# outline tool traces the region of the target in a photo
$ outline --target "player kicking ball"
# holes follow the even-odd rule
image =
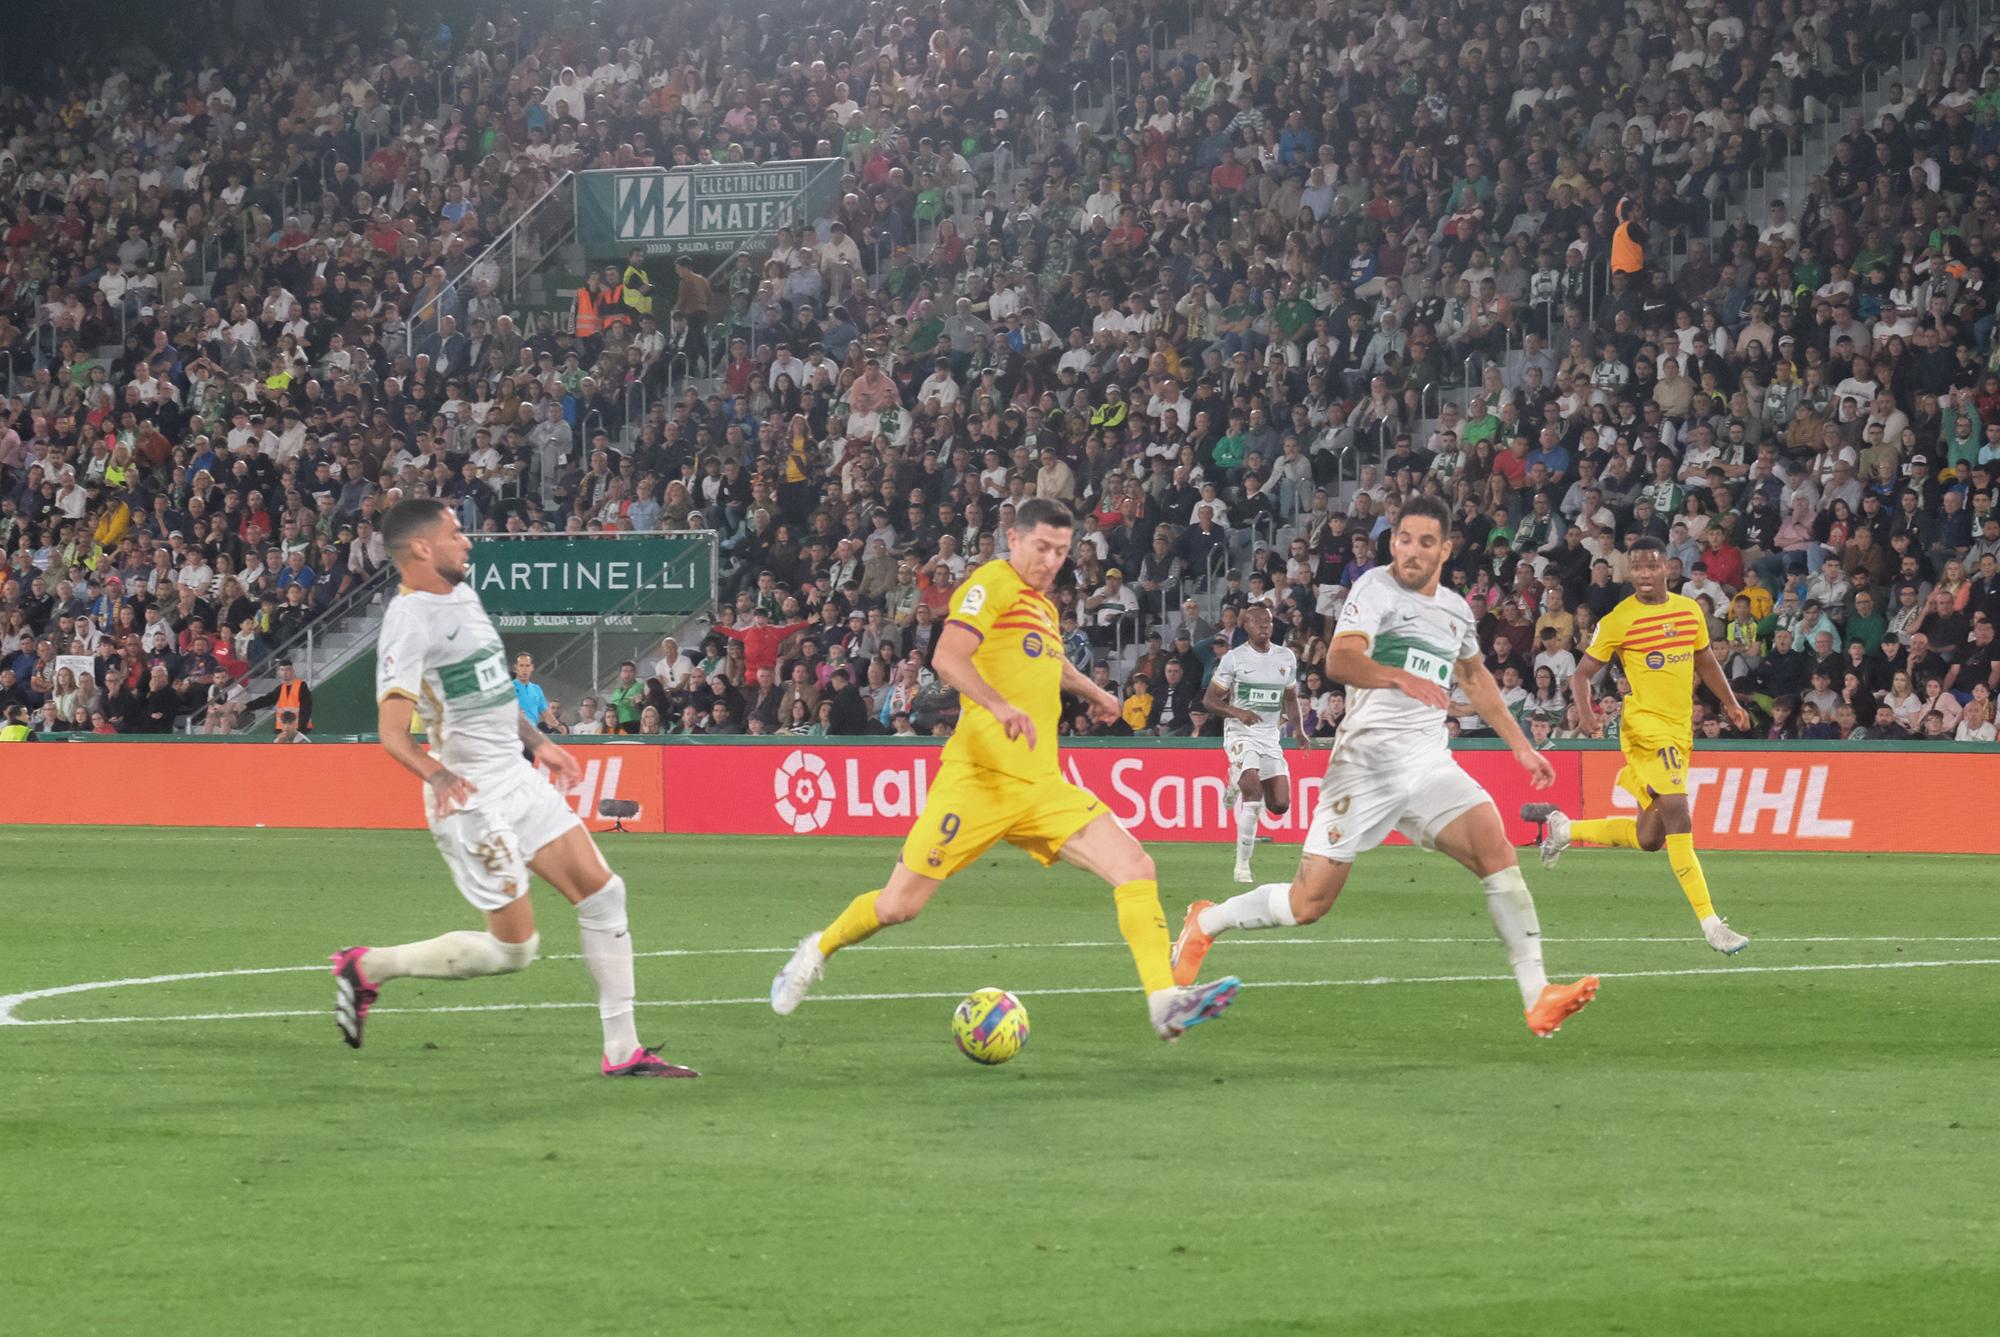
[[[1532,1033],[1547,1038],[1594,997],[1600,984],[1594,975],[1570,984],[1550,984],[1544,971],[1537,911],[1491,797],[1453,761],[1444,727],[1453,671],[1476,712],[1507,742],[1537,790],[1553,784],[1555,770],[1526,740],[1481,658],[1475,620],[1463,597],[1439,586],[1439,572],[1449,552],[1449,516],[1441,501],[1421,496],[1405,503],[1391,537],[1391,563],[1363,574],[1350,590],[1328,654],[1326,671],[1353,692],[1334,746],[1294,881],[1261,885],[1219,904],[1199,900],[1190,907],[1175,949],[1175,980],[1191,983],[1217,936],[1232,929],[1254,930],[1310,924],[1325,915],[1342,889],[1355,859],[1398,830],[1420,847],[1443,852],[1480,877],[1495,933],[1505,947]]]
[[[1666,549],[1658,540],[1643,537],[1630,545],[1629,570],[1635,592],[1605,615],[1570,683],[1579,727],[1590,737],[1602,737],[1605,726],[1592,700],[1591,681],[1616,658],[1632,690],[1622,707],[1619,743],[1625,762],[1616,781],[1639,804],[1638,818],[1572,819],[1551,804],[1533,804],[1522,807],[1522,819],[1547,823],[1540,855],[1548,867],[1574,842],[1650,851],[1666,850],[1670,867],[1712,948],[1730,956],[1750,943],[1715,912],[1695,845],[1685,777],[1692,750],[1692,684],[1697,672],[1740,731],[1751,725],[1710,645],[1706,617],[1695,600],[1669,591]]]
[[[423,780],[427,824],[460,893],[486,916],[484,932],[455,931],[430,940],[390,947],[351,947],[333,954],[337,1025],[346,1044],[361,1048],[366,1019],[384,984],[401,978],[462,979],[519,972],[535,961],[539,944],[528,891],[530,870],[555,887],[576,908],[584,961],[596,984],[603,1035],[602,1075],[619,1077],[694,1078],[696,1071],[666,1062],[636,1039],[633,947],[628,931],[625,884],[607,865],[578,817],[527,757],[546,765],[557,782],[571,784],[581,777],[580,764],[521,715],[501,639],[467,580],[470,543],[453,511],[435,499],[400,502],[383,519],[381,533],[403,587],[385,614],[377,651],[378,732],[383,745],[400,764]],[[433,746],[426,753],[410,734],[412,714],[420,711]]]
[[[795,1011],[834,953],[917,916],[947,877],[973,863],[1001,839],[1022,848],[1046,867],[1060,859],[1097,875],[1112,886],[1118,922],[1138,969],[1152,1027],[1166,1041],[1223,1013],[1241,986],[1234,977],[1201,987],[1176,986],[1153,861],[1096,797],[1066,781],[1059,768],[1057,738],[1061,693],[1079,696],[1106,723],[1118,718],[1119,702],[1070,665],[1062,650],[1057,606],[1047,597],[1071,547],[1074,522],[1066,506],[1046,498],[1022,503],[1009,530],[1010,556],[981,564],[956,590],[933,656],[934,671],[961,694],[961,717],[941,756],[941,767],[885,887],[858,895],[828,928],[807,936],[771,983],[770,1005],[781,1017]]]
[[[1282,816],[1289,811],[1291,796],[1289,770],[1283,755],[1281,729],[1284,719],[1292,719],[1299,740],[1307,740],[1302,708],[1296,693],[1297,659],[1290,649],[1272,642],[1273,614],[1264,604],[1250,604],[1240,619],[1248,639],[1219,658],[1203,701],[1208,711],[1224,719],[1223,745],[1236,798],[1237,835],[1234,880],[1245,885],[1252,882],[1251,863],[1263,815]]]

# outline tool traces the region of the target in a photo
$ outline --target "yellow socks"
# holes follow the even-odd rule
[[[1157,882],[1149,878],[1122,883],[1113,890],[1120,930],[1133,955],[1145,991],[1149,994],[1175,987],[1170,959],[1171,950],[1165,915],[1159,900]]]
[[[1636,819],[1627,817],[1599,819],[1572,819],[1569,829],[1571,842],[1632,849],[1640,848],[1636,834]]]
[[[867,891],[856,897],[821,935],[819,946],[822,953],[829,956],[841,949],[861,942],[874,935],[882,926],[877,916],[876,905],[881,889]]]
[[[1715,914],[1702,868],[1694,848],[1692,835],[1688,833],[1670,834],[1665,837],[1665,848],[1671,868],[1698,920],[1705,920]]]

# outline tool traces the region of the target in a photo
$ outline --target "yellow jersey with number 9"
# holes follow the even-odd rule
[[[946,625],[964,627],[980,639],[971,661],[980,676],[1008,703],[1032,716],[1038,742],[1031,750],[1025,738],[1009,739],[999,721],[986,708],[962,696],[960,721],[942,753],[945,763],[962,762],[1030,781],[1059,777],[1057,728],[1060,714],[1060,687],[1064,656],[1055,603],[1025,582],[1007,561],[996,559],[977,567],[953,593]]]
[[[1695,655],[1710,645],[1706,618],[1697,602],[1685,596],[1670,593],[1661,604],[1648,604],[1631,595],[1608,612],[1598,625],[1586,654],[1602,663],[1618,662],[1633,690],[1622,708],[1620,731],[1649,738],[1678,739],[1691,735]]]

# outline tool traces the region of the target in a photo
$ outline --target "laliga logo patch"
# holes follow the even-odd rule
[[[831,816],[835,792],[833,780],[824,761],[815,754],[793,749],[774,773],[774,805],[778,818],[797,834],[808,834],[824,827]]]
[[[1647,653],[1644,662],[1648,668],[1656,670],[1663,668],[1666,662],[1666,658],[1663,652],[1656,650]]]
[[[1023,635],[1022,648],[1025,654],[1031,658],[1037,658],[1041,656],[1044,648],[1042,639],[1039,633],[1031,631]]]

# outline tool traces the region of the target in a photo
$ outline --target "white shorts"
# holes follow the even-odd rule
[[[1447,755],[1392,769],[1335,760],[1330,764],[1319,793],[1303,852],[1347,863],[1386,840],[1396,830],[1424,850],[1434,848],[1437,835],[1457,817],[1474,808],[1493,803],[1490,795]]]
[[[1224,748],[1228,760],[1230,785],[1237,786],[1245,770],[1256,770],[1261,780],[1284,779],[1289,778],[1289,768],[1278,740],[1241,735],[1225,739]]]
[[[544,775],[539,774],[498,796],[480,796],[479,806],[457,809],[441,819],[435,816],[435,792],[424,785],[424,808],[430,831],[460,893],[481,913],[498,911],[529,890],[528,862],[545,846],[582,822]]]

